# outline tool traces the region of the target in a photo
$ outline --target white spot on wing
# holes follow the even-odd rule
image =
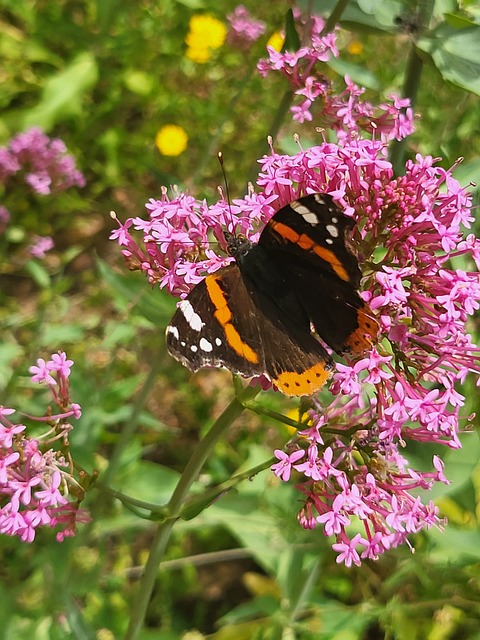
[[[188,300],[183,300],[179,303],[178,307],[183,314],[187,322],[191,329],[197,332],[201,330],[204,325],[202,321],[200,316],[195,312],[191,304]]]
[[[325,205],[326,203],[322,195],[317,193],[318,194],[314,194],[314,198],[317,203],[321,205]]]
[[[201,338],[199,345],[201,350],[205,351],[206,352],[211,352],[213,349],[213,347],[211,343],[206,339],[205,338]]]
[[[179,338],[179,332],[177,328],[177,327],[170,325],[166,327],[166,334],[169,335],[167,334],[172,335],[177,341]]]
[[[333,240],[330,238],[326,238],[325,241],[327,244],[331,245],[333,244]]]
[[[199,350],[198,349],[197,345],[193,344],[192,344],[190,348],[193,353],[195,353]]]
[[[221,339],[217,337],[215,340],[215,342],[216,346],[220,346],[222,345],[222,341]]]
[[[334,225],[326,225],[326,229],[330,236],[334,237],[332,238],[336,238],[340,235],[339,234],[338,228]]]
[[[317,215],[307,207],[299,202],[294,200],[290,205],[297,213],[303,217],[306,222],[314,226],[318,224],[319,222]]]

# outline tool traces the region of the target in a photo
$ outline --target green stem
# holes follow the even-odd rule
[[[338,1],[333,10],[329,16],[322,31],[321,36],[325,35],[331,32],[339,21],[349,1],[350,0],[338,0]]]
[[[168,505],[170,517],[159,524],[157,528],[152,542],[151,549],[139,587],[131,609],[132,612],[128,629],[125,636],[125,640],[136,640],[140,634],[157,575],[160,562],[165,551],[174,525],[178,518],[178,514],[192,484],[198,476],[203,465],[219,439],[225,431],[241,414],[245,408],[244,403],[256,396],[259,392],[259,388],[247,387],[240,396],[234,399],[216,421],[201,441],[188,462]]]
[[[416,43],[412,40],[410,48],[402,95],[409,98],[413,110],[415,105],[423,69],[423,60],[418,54]],[[395,140],[390,147],[390,157],[395,175],[400,175],[404,170],[404,158],[406,146],[406,137],[399,141]],[[419,16],[419,21],[423,29],[427,29],[430,22],[434,7],[435,0],[426,0],[421,6],[421,13]]]

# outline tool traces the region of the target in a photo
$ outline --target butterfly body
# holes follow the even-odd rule
[[[355,221],[345,216],[328,194],[313,194],[299,199],[277,211],[261,233],[258,244],[252,244],[249,240],[226,233],[228,250],[235,262],[209,275],[192,290],[186,299],[180,302],[176,313],[166,331],[168,351],[193,372],[205,366],[222,366],[248,377],[264,374],[286,395],[311,395],[323,386],[333,370],[333,361],[324,346],[311,332],[312,324],[319,337],[336,352],[359,352],[369,347],[376,336],[378,325],[357,292],[361,274],[356,258],[346,246],[346,235],[353,227]]]

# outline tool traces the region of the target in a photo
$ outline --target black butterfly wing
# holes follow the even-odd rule
[[[378,325],[370,310],[360,297],[357,291],[361,277],[357,259],[347,248],[346,235],[353,229],[354,221],[347,217],[328,194],[313,194],[299,199],[280,209],[271,219],[261,234],[259,245],[265,250],[277,269],[294,289],[300,304],[321,338],[333,349],[339,353],[347,351],[359,352],[370,347],[378,331]]]
[[[247,377],[264,374],[286,395],[311,395],[320,389],[329,377],[333,366],[330,358],[320,343],[305,329],[298,329],[292,332],[269,302],[252,287],[248,286],[236,264],[232,264],[207,277],[193,289],[187,298],[180,302],[177,310],[166,330],[167,346],[170,354],[193,371],[210,366],[221,366]]]

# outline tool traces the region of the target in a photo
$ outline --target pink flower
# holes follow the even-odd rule
[[[368,541],[363,538],[360,534],[356,534],[351,540],[345,539],[347,540],[331,545],[334,550],[340,552],[335,562],[339,563],[344,562],[347,567],[349,567],[353,564],[360,566],[361,562],[359,555],[356,549],[357,545],[361,544],[368,546]]]
[[[239,5],[235,8],[233,13],[227,15],[227,19],[230,24],[230,29],[227,36],[227,42],[234,46],[247,46],[258,39],[265,32],[266,26],[264,22],[253,19],[248,10],[244,5]]]
[[[278,449],[274,451],[275,456],[281,461],[271,466],[271,470],[275,473],[275,475],[285,481],[289,480],[291,474],[291,470],[295,463],[297,461],[304,456],[305,452],[302,449],[294,451],[289,455],[282,451]]]
[[[260,170],[255,187],[229,207],[223,198],[211,205],[175,190],[170,197],[164,188],[160,199],[148,201],[145,217],[132,218],[111,236],[119,242],[128,267],[143,270],[150,283],[166,288],[175,295],[184,297],[199,280],[232,261],[225,253],[224,228],[241,233],[255,243],[262,228],[278,209],[302,195],[318,192],[331,194],[340,207],[357,223],[349,241],[362,269],[362,297],[377,313],[381,330],[377,346],[355,358],[346,354],[336,365],[328,401],[314,400],[308,428],[299,433],[298,448],[292,454],[277,450],[273,473],[288,482],[292,469],[304,476],[296,485],[303,499],[297,521],[307,529],[322,528],[326,536],[334,536],[338,562],[360,565],[362,558],[376,558],[389,549],[409,541],[409,536],[431,526],[442,527],[436,506],[417,497],[419,488],[427,492],[436,482],[448,482],[439,455],[434,456],[431,469],[419,471],[407,460],[404,447],[408,441],[459,449],[465,399],[456,387],[470,375],[480,383],[480,348],[473,344],[467,325],[480,306],[479,272],[452,268],[452,264],[480,264],[480,242],[471,234],[463,238],[473,221],[471,196],[434,157],[418,155],[407,162],[400,176],[395,176],[387,154],[387,141],[407,135],[413,129],[413,115],[407,101],[390,95],[391,102],[376,107],[361,100],[364,90],[345,77],[345,88],[337,95],[319,70],[319,64],[336,55],[335,34],[321,35],[324,22],[314,17],[305,44],[299,51],[278,53],[268,48],[268,59],[258,63],[262,75],[275,70],[285,76],[300,102],[295,107],[296,118],[331,127],[337,134],[338,143],[324,141],[292,155],[278,153],[273,149],[259,160]],[[361,532],[353,536],[349,528],[353,516]]]
[[[0,407],[0,533],[20,537],[23,542],[32,542],[36,535],[36,531],[40,526],[56,527],[65,525],[64,530],[59,532],[60,537],[74,534],[76,517],[80,521],[85,521],[86,513],[78,509],[80,484],[64,470],[67,465],[63,454],[68,448],[68,434],[73,426],[67,420],[81,416],[79,405],[71,402],[68,381],[72,361],[67,359],[65,353],[58,352],[47,362],[40,357],[37,361],[37,366],[31,367],[34,382],[47,382],[60,412],[55,414],[50,406],[45,417],[26,416],[30,420],[40,424],[48,422],[48,430],[34,439],[28,435],[26,425],[12,423],[10,417],[16,412],[11,408]],[[75,486],[76,499],[69,496],[69,486]],[[61,438],[63,450],[56,450],[52,447]],[[57,381],[50,375],[49,371],[57,375]]]
[[[54,245],[53,239],[48,236],[42,237],[38,236],[34,236],[33,241],[29,248],[29,252],[35,257],[39,259],[43,259],[48,251],[52,249]]]
[[[50,369],[47,362],[42,358],[37,358],[37,365],[31,366],[29,369],[30,373],[32,373],[32,382],[44,382],[50,385],[57,385],[56,381],[50,374]]]
[[[11,176],[23,170],[25,174],[25,182],[38,194],[45,195],[66,189],[72,186],[84,186],[85,180],[81,172],[76,169],[75,162],[72,156],[68,155],[66,147],[62,140],[49,138],[41,129],[34,127],[14,137],[7,147],[0,148],[0,182],[5,185]]]

